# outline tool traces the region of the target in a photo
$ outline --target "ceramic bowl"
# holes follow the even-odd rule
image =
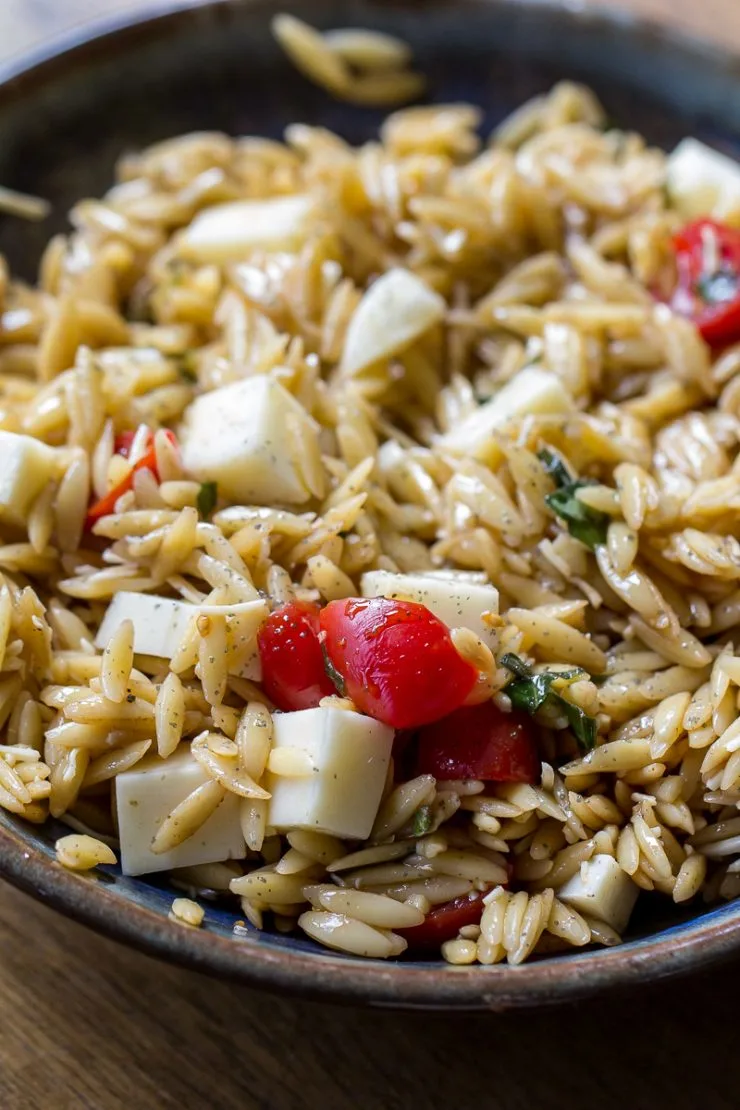
[[[357,142],[375,134],[381,114],[340,104],[301,78],[272,42],[268,23],[277,6],[263,0],[224,0],[210,4],[183,0],[155,16],[85,31],[0,73],[0,182],[51,199],[55,216],[39,225],[0,221],[0,247],[16,272],[31,279],[46,239],[65,226],[65,213],[81,196],[100,195],[112,180],[114,162],[122,151],[195,128],[277,136],[294,120],[323,125]],[[702,968],[740,949],[740,903],[678,911],[646,898],[623,946],[543,959],[518,967],[453,967],[438,963],[360,961],[321,950],[305,939],[264,934],[233,935],[234,914],[215,905],[207,909],[204,928],[195,930],[173,925],[166,919],[173,895],[165,881],[124,878],[113,868],[92,879],[69,873],[54,862],[53,845],[61,826],[33,827],[0,812],[0,874],[77,920],[151,953],[216,974],[260,986],[383,1006],[501,1010],[549,1003]],[[639,129],[651,141],[670,147],[681,137],[691,133],[731,150],[740,146],[740,61],[719,50],[625,16],[528,0],[398,0],[295,0],[282,4],[319,26],[357,25],[383,28],[410,41],[436,101],[470,101],[482,106],[487,130],[522,101],[566,76],[594,86],[616,124]]]

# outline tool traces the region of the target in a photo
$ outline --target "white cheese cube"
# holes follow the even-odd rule
[[[124,875],[136,875],[212,862],[243,858],[246,854],[246,846],[241,827],[239,797],[229,794],[198,831],[176,848],[161,854],[152,853],[151,846],[158,829],[168,814],[194,790],[209,780],[207,774],[192,757],[184,744],[181,749],[165,760],[149,755],[133,768],[118,775],[114,780],[116,809],[121,851],[121,864]]]
[[[734,214],[734,222],[740,222],[740,164],[733,159],[713,149],[693,138],[685,138],[675,149],[667,161],[667,185],[671,201],[685,218],[692,219],[703,216],[712,216],[720,220]]]
[[[439,439],[439,446],[455,454],[470,455],[483,458],[490,450],[492,436],[512,421],[531,415],[554,414],[567,414],[574,410],[574,404],[559,378],[549,371],[536,367],[525,367],[492,398]]]
[[[490,640],[492,631],[482,618],[484,612],[499,613],[499,592],[495,587],[487,583],[483,574],[455,571],[426,572],[417,574],[402,574],[380,570],[366,572],[361,579],[361,592],[363,597],[378,597],[395,598],[417,602],[424,605],[450,628],[467,627],[485,642]]]
[[[261,375],[244,379],[201,396],[190,405],[181,437],[183,466],[192,476],[201,481],[216,481],[220,495],[233,502],[243,504],[304,503],[313,494],[321,497],[324,489],[310,488],[305,473],[323,474],[319,444],[319,428],[297,400],[273,378]],[[303,450],[309,456],[305,465],[301,457]]]
[[[51,479],[56,467],[56,455],[55,450],[30,436],[0,430],[0,520],[19,525],[25,524],[30,506]]]
[[[196,262],[221,264],[243,260],[256,250],[277,251],[293,251],[299,249],[308,237],[315,220],[315,202],[308,195],[294,195],[265,200],[246,200],[227,203],[202,210],[180,236],[178,248],[181,255]]]
[[[370,286],[357,307],[348,327],[341,362],[341,372],[346,375],[353,375],[380,361],[388,359],[398,354],[443,318],[446,306],[443,298],[429,287],[417,276],[402,268],[395,268],[386,272]]]
[[[600,853],[582,864],[578,873],[565,883],[557,895],[560,900],[577,911],[605,922],[621,934],[627,924],[639,892],[638,887],[622,869],[613,857]]]
[[[230,672],[259,681],[260,675],[256,638],[259,629],[269,613],[268,605],[263,599],[226,605],[196,605],[179,600],[122,591],[113,596],[100,625],[95,640],[95,646],[103,650],[123,620],[130,619],[134,626],[134,653],[170,660],[179,648],[193,621],[201,613],[226,616],[227,644],[232,655]]]
[[[263,786],[272,793],[267,820],[269,825],[279,830],[300,828],[323,832],[343,838],[365,839],[371,831],[380,802],[393,744],[394,730],[373,719],[354,712],[328,708],[316,708],[301,711],[275,714],[273,749],[292,748],[307,754],[314,770],[297,778],[267,773]]]

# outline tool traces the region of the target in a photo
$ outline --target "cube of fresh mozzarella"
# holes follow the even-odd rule
[[[693,138],[685,138],[675,149],[667,161],[667,184],[671,201],[685,218],[692,219],[703,216],[712,216],[721,220],[732,214],[740,221],[740,163]]]
[[[495,587],[486,582],[485,576],[474,572],[446,571],[403,574],[380,570],[366,572],[361,579],[361,592],[363,597],[375,597],[398,598],[421,603],[450,627],[467,627],[486,642],[491,639],[491,630],[482,617],[483,612],[499,613],[499,593]]]
[[[226,616],[227,644],[230,650],[232,673],[260,681],[259,659],[256,643],[257,632],[269,613],[267,603],[263,599],[226,605],[198,605],[174,599],[122,591],[113,596],[95,637],[95,645],[103,650],[123,620],[130,619],[134,626],[134,653],[170,660],[175,654],[196,617],[201,613]]]
[[[196,262],[221,264],[243,260],[256,250],[277,251],[293,251],[300,248],[310,233],[315,213],[315,203],[309,195],[293,195],[264,200],[244,200],[222,204],[202,210],[180,236],[178,247],[180,255]]]
[[[322,475],[318,427],[299,402],[278,382],[271,377],[260,375],[241,380],[203,395],[190,404],[182,434],[182,458],[185,469],[199,481],[215,481],[221,494],[229,500],[243,504],[301,503],[324,492],[312,475]]]
[[[124,875],[136,875],[242,857],[247,853],[240,820],[240,799],[235,795],[228,795],[198,831],[178,846],[162,854],[155,854],[150,847],[160,826],[171,811],[193,791],[209,780],[206,772],[191,756],[187,746],[183,746],[165,761],[156,756],[148,756],[130,770],[119,774],[114,780],[116,809],[121,852],[121,864]]]
[[[274,714],[273,748],[295,748],[308,755],[314,769],[301,777],[289,777],[268,772],[263,786],[271,793],[267,823],[278,830],[300,828],[323,832],[344,838],[363,839],[369,835],[379,807],[391,753],[394,730],[376,720],[351,711],[321,707],[299,711]]]
[[[398,354],[443,318],[446,306],[443,298],[429,287],[417,276],[402,268],[395,268],[388,271],[375,281],[365,293],[354,313],[348,326],[341,363],[341,372],[346,375],[354,375],[376,363],[390,358]]]
[[[455,454],[468,455],[484,458],[490,450],[492,436],[512,421],[531,415],[552,414],[567,414],[573,410],[574,404],[559,378],[549,371],[536,367],[525,367],[493,397],[439,439],[439,446]]]
[[[30,436],[0,430],[0,519],[16,525],[24,524],[33,501],[50,481],[56,467],[56,455],[55,450]]]
[[[577,911],[605,922],[621,933],[627,924],[639,892],[637,886],[622,869],[613,857],[600,853],[582,864],[580,869],[558,892],[558,898]]]

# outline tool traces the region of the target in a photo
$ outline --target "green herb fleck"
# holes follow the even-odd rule
[[[550,671],[534,672],[519,656],[509,653],[501,657],[501,663],[515,676],[505,688],[505,692],[510,699],[513,707],[533,715],[544,706],[548,700],[564,713],[579,745],[585,751],[590,751],[595,745],[598,731],[596,720],[588,716],[581,708],[570,702],[551,688],[558,679],[589,678],[588,674],[579,668],[563,671]]]
[[[565,522],[571,535],[592,550],[606,542],[609,519],[608,514],[592,508],[580,501],[577,496],[577,491],[594,483],[587,480],[574,479],[560,458],[554,452],[544,450],[537,454],[546,472],[553,480],[557,488],[545,497],[546,504]]]
[[[415,813],[413,819],[410,832],[412,837],[422,837],[430,832],[433,823],[431,805],[422,805]]]
[[[182,355],[178,365],[178,369],[181,379],[191,384],[197,384],[198,380],[194,358],[194,352],[191,350],[185,350]]]
[[[201,484],[197,497],[197,508],[200,515],[205,519],[209,518],[217,502],[218,493],[217,490],[217,483],[214,481],[209,481]]]
[[[322,643],[321,646],[325,671],[341,697],[346,696],[346,688],[344,680],[342,676],[335,667],[329,657],[325,644]]]

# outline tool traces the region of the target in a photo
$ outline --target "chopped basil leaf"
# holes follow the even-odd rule
[[[523,710],[533,715],[544,705],[551,693],[551,687],[558,676],[554,673],[543,672],[534,674],[529,678],[516,679],[506,687],[506,692],[510,699],[514,708]]]
[[[567,525],[569,533],[576,539],[592,550],[606,543],[609,518],[607,514],[587,506],[575,496],[577,490],[591,483],[583,482],[575,482],[567,489],[560,489],[545,497],[546,503]]]
[[[430,832],[433,823],[431,805],[422,805],[414,815],[410,831],[411,837],[420,837],[425,835]]]
[[[562,460],[558,455],[548,449],[543,449],[538,454],[538,458],[542,462],[544,470],[553,480],[557,488],[564,488],[572,484],[575,480],[572,476]]]
[[[210,516],[217,502],[217,483],[214,481],[209,481],[201,484],[196,500],[197,508],[200,516],[206,519]]]
[[[530,678],[532,674],[532,670],[520,657],[513,653],[507,653],[502,656],[500,661],[504,667],[520,678]]]
[[[702,277],[696,283],[696,292],[706,304],[713,305],[725,304],[737,299],[740,292],[740,284],[737,273],[727,270],[720,270]]]
[[[595,746],[598,728],[596,720],[588,716],[581,708],[570,702],[552,689],[554,682],[559,679],[574,679],[580,676],[587,677],[586,673],[579,668],[563,671],[549,671],[535,672],[522,660],[516,655],[509,653],[501,657],[501,663],[516,676],[505,688],[505,692],[510,699],[513,707],[533,715],[550,699],[565,715],[576,739],[582,750],[589,751]]]
[[[593,749],[596,743],[598,728],[596,720],[586,714],[584,710],[556,694],[561,707],[564,711],[572,731],[581,749],[588,752]]]
[[[325,671],[341,697],[346,696],[346,688],[344,680],[342,676],[334,666],[329,657],[324,642],[321,646]]]
[[[562,460],[550,450],[544,450],[537,454],[546,472],[553,480],[557,488],[554,492],[545,496],[545,501],[555,514],[565,522],[571,535],[592,550],[606,542],[609,519],[608,514],[592,508],[580,501],[576,495],[578,490],[593,484],[587,480],[573,479]]]

